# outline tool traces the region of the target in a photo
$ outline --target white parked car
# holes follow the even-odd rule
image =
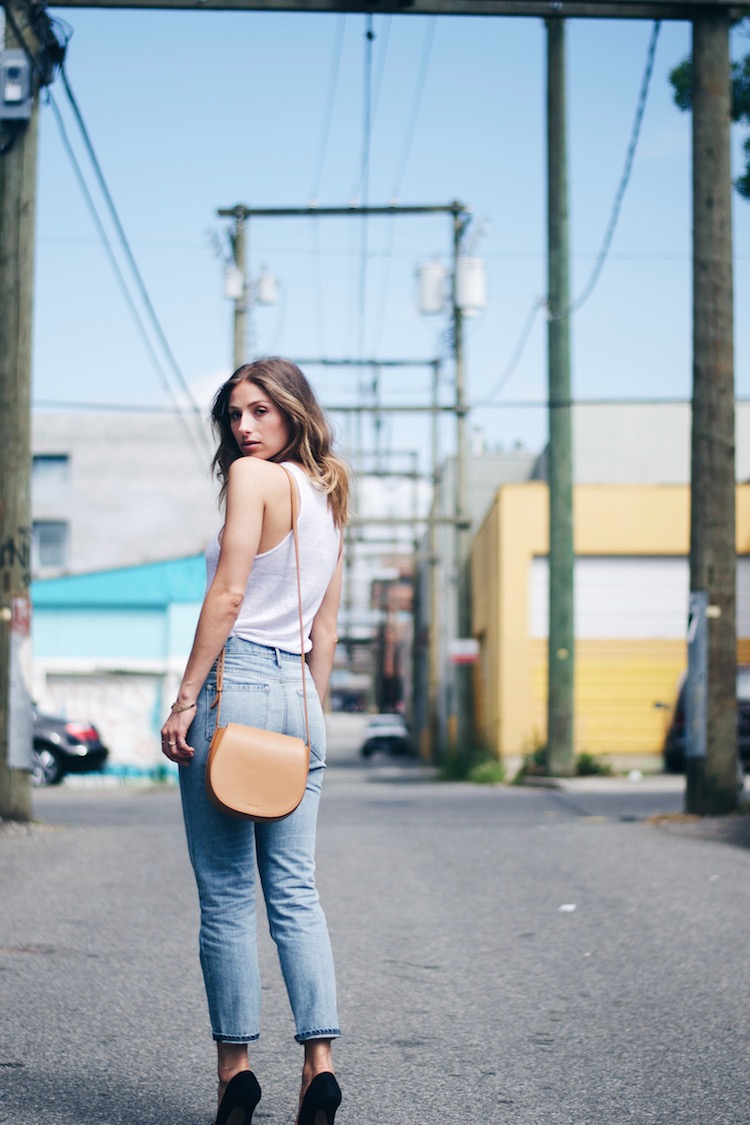
[[[402,715],[395,713],[373,715],[368,719],[360,752],[362,756],[366,758],[378,752],[399,755],[412,753],[412,745],[408,728]]]

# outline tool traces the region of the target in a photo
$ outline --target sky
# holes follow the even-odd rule
[[[546,441],[546,325],[539,307],[546,293],[546,28],[534,18],[375,16],[368,66],[365,16],[310,13],[105,11],[52,8],[72,29],[66,71],[160,324],[193,397],[203,407],[232,368],[232,304],[222,293],[228,226],[215,212],[239,203],[252,207],[345,206],[356,203],[445,204],[457,200],[472,209],[466,247],[486,264],[488,299],[484,312],[466,324],[466,393],[472,436],[490,448],[540,450]],[[383,404],[426,402],[431,392],[431,360],[442,358],[441,400],[451,401],[453,377],[447,319],[418,313],[416,271],[432,258],[450,264],[451,230],[447,215],[425,217],[252,219],[248,231],[251,283],[265,269],[279,280],[279,300],[274,306],[253,308],[247,355],[280,354],[296,359],[410,359],[425,365],[380,372],[378,393]],[[691,397],[691,275],[690,118],[674,107],[667,74],[691,50],[688,24],[663,23],[636,157],[609,255],[594,291],[572,320],[572,383],[575,398]],[[52,108],[43,104],[40,119],[32,397],[37,409],[59,402],[166,408],[165,425],[180,424],[172,401],[180,386],[166,360],[158,373],[118,287],[63,144]],[[571,294],[576,298],[588,282],[607,227],[629,144],[652,26],[646,21],[578,20],[567,23]],[[750,205],[734,194],[736,394],[750,395],[750,327],[742,313],[750,295]],[[344,443],[426,458],[428,417],[401,414],[357,435],[350,418],[334,414]],[[372,401],[371,375],[348,367],[305,367],[325,406]],[[60,80],[51,90],[111,240],[116,243]],[[535,309],[527,343],[512,373],[509,364]],[[443,420],[440,446],[450,453],[454,423]],[[735,175],[741,170],[742,130],[734,129]],[[744,54],[750,44],[739,35],[732,50]],[[370,90],[370,128],[366,130],[366,87]]]

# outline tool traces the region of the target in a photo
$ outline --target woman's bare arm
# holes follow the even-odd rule
[[[326,698],[338,638],[337,622],[341,593],[343,569],[343,556],[340,551],[336,569],[316,615],[311,630],[312,648],[306,659],[321,702]]]
[[[229,472],[225,521],[217,570],[203,603],[192,648],[175,702],[184,707],[195,702],[213,664],[222,649],[241,607],[250,573],[260,543],[266,499],[275,482],[268,472],[269,466],[264,462],[245,459],[233,462]],[[170,756],[178,761],[189,761],[193,751],[184,740],[195,713],[191,708],[170,715],[161,731],[173,745]]]

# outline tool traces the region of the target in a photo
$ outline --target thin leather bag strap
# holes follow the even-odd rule
[[[282,466],[289,479],[291,494],[292,528],[294,542],[300,633],[300,649],[304,715],[305,719],[306,741],[309,749],[311,744],[310,736],[305,672],[306,668],[304,645],[303,607],[302,599],[299,542],[297,523],[298,506],[297,487],[293,475],[283,464]]]
[[[300,632],[302,684],[303,704],[307,745],[310,746],[310,735],[305,672],[304,633],[299,544],[297,524],[298,503],[297,490],[293,475],[285,466],[281,465],[289,480],[291,496],[292,530],[295,552],[295,562],[298,598],[298,605]],[[223,675],[225,648],[223,646],[217,662],[216,683],[216,696],[209,709],[217,708],[217,728],[220,724],[220,713],[221,697],[223,689]]]

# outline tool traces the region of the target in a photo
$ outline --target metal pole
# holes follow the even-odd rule
[[[216,3],[202,5],[203,10],[289,11],[334,13],[351,11],[359,14],[371,7],[378,14],[413,17],[436,15],[443,17],[457,16],[546,18],[552,10],[559,10],[562,0],[217,0]],[[632,19],[647,20],[666,19],[683,20],[690,17],[691,0],[605,0],[565,0],[563,7],[567,17],[599,19]],[[63,8],[157,8],[167,10],[196,10],[196,0],[64,0]],[[741,17],[743,10],[740,4],[731,4],[728,9],[737,17]]]
[[[573,728],[574,688],[574,573],[571,390],[570,363],[569,270],[565,70],[565,20],[547,20],[548,56],[547,126],[548,134],[548,237],[549,241],[548,284],[549,320],[548,329],[549,401],[548,485],[549,489],[549,599],[547,771],[553,775],[569,776],[574,772]]]
[[[693,321],[694,377],[693,393],[690,581],[693,594],[707,594],[708,673],[705,757],[687,757],[686,809],[693,814],[722,814],[737,806],[736,643],[736,589],[732,228],[731,215],[729,20],[725,10],[700,9],[693,22]]]
[[[400,214],[410,215],[425,214],[454,213],[468,210],[462,204],[455,202],[449,204],[427,205],[388,205],[332,207],[298,207],[252,208],[239,203],[232,208],[221,208],[216,213],[221,217],[233,217],[241,213],[245,218],[251,217],[278,218],[303,217],[307,216],[316,218],[325,217],[374,215],[385,216]]]

